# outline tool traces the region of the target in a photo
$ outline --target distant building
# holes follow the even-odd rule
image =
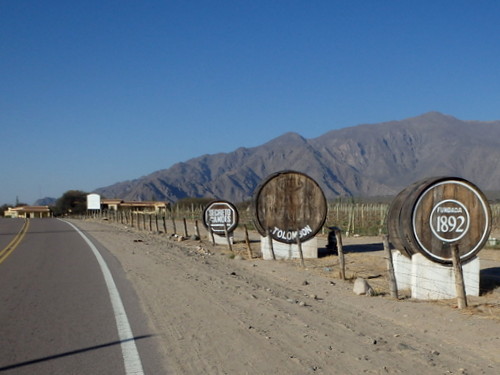
[[[125,201],[118,199],[101,199],[101,206],[102,210],[110,210],[119,211],[117,210],[150,213],[165,213],[168,207],[168,202],[152,201]]]
[[[130,201],[128,202],[124,202],[119,205],[119,208],[123,210],[129,210],[137,212],[154,213],[165,213],[168,206],[168,202],[150,201],[140,201],[142,202],[134,201]]]
[[[111,210],[118,211],[118,209],[121,203],[125,202],[124,201],[119,199],[101,199],[101,209],[104,210]]]
[[[4,217],[19,218],[47,218],[52,217],[52,213],[48,206],[21,206],[13,208],[9,207],[4,213]]]

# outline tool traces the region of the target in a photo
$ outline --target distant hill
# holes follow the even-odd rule
[[[307,139],[295,133],[287,133],[260,146],[249,148],[239,148],[232,152],[201,156],[131,181],[122,182],[95,190],[105,197],[132,200],[161,200],[173,202],[186,197],[210,197],[238,202],[250,199],[255,189],[269,174],[285,169],[303,172],[315,179],[323,189],[328,200],[340,196],[361,196],[368,197],[394,195],[412,182],[425,177],[445,175],[466,178],[484,190],[500,191],[500,171],[498,165],[500,158],[500,122],[463,121],[434,111],[420,116],[399,121],[360,125],[331,131],[317,138]]]
[[[37,199],[39,200],[35,201],[33,205],[36,206],[54,206],[57,199],[56,198],[48,197],[44,197],[46,198]]]

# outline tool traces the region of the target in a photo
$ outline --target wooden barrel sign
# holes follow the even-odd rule
[[[302,242],[314,237],[322,227],[326,219],[327,209],[327,203],[323,192],[319,185],[311,178],[303,173],[292,171],[283,171],[270,175],[257,189],[254,200],[255,226],[262,236],[270,234],[273,239],[280,242],[289,244],[297,242],[297,235]]]
[[[416,182],[399,193],[392,203],[388,215],[388,231],[390,240],[394,247],[410,257],[414,254],[421,253],[429,259],[438,263],[451,264],[452,260],[451,245],[458,245],[459,255],[462,262],[466,262],[475,256],[482,248],[488,239],[491,229],[491,212],[487,200],[481,191],[473,184],[465,179],[453,177],[433,177]]]
[[[230,202],[222,200],[211,201],[205,208],[203,215],[203,221],[204,225],[208,230],[210,227],[214,234],[221,236],[225,236],[226,230],[228,234],[233,232],[238,225],[239,219],[239,215],[235,206]]]

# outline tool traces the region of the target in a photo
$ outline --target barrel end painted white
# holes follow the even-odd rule
[[[300,258],[300,254],[299,249],[297,244],[288,244],[272,240],[273,249],[276,259],[295,259]],[[318,258],[318,241],[316,237],[314,237],[302,243],[302,247],[303,257],[307,259]],[[262,255],[264,260],[271,260],[273,259],[271,251],[269,247],[269,242],[267,237],[261,236],[261,249]]]

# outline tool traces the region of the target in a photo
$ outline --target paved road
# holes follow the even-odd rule
[[[157,356],[154,333],[148,329],[146,320],[138,305],[137,297],[128,283],[118,262],[104,249],[94,241],[91,245],[68,223],[55,219],[30,219],[23,237],[18,235],[23,228],[24,219],[1,219],[0,227],[0,373],[11,374],[164,374]],[[7,255],[4,250],[17,239],[21,241]],[[102,265],[111,271],[106,280],[106,272],[101,269]],[[101,266],[98,260],[102,253]],[[120,310],[120,301],[125,312]],[[111,284],[111,296],[109,290]]]
[[[18,219],[20,220],[14,220],[10,219],[0,218],[0,259],[4,256],[2,250],[8,250],[7,247],[9,243],[13,241],[18,233],[20,232],[24,224],[24,220]]]

